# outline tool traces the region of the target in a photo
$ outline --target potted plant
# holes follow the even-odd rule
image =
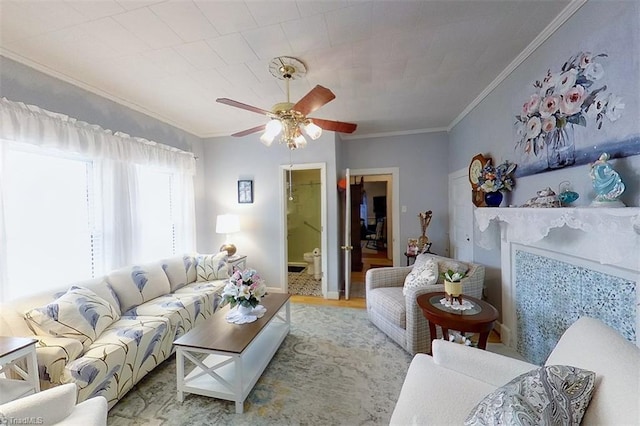
[[[232,308],[237,306],[238,312],[244,315],[248,314],[259,304],[261,299],[266,293],[266,286],[263,280],[254,269],[247,269],[242,271],[236,270],[229,279],[223,290],[222,294],[223,300],[221,306],[231,304]]]
[[[466,272],[455,272],[450,269],[448,271],[441,274],[444,280],[445,293],[445,297],[448,302],[452,304],[454,300],[457,300],[460,305],[462,305],[462,285],[461,280],[466,277]]]
[[[485,194],[485,201],[488,207],[498,207],[502,201],[503,196],[502,191],[511,191],[515,185],[512,175],[516,168],[516,164],[506,161],[495,168],[490,161],[486,165],[482,170],[478,180],[479,187]]]

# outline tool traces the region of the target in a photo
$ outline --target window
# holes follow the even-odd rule
[[[175,254],[175,230],[173,202],[173,184],[172,173],[147,167],[138,166],[137,171],[138,199],[138,218],[140,225],[140,233],[136,236],[139,240],[138,249],[139,262],[152,261]]]
[[[8,300],[25,295],[60,287],[75,281],[91,278],[94,274],[96,249],[94,243],[97,237],[93,229],[92,197],[93,167],[92,161],[49,153],[9,149],[6,160],[5,210],[7,253],[7,271],[8,285],[3,287],[4,299]]]

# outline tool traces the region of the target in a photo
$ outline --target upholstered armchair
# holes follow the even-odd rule
[[[69,383],[52,388],[0,405],[0,424],[10,424],[31,419],[33,424],[67,426],[106,426],[107,420],[107,400],[102,396],[97,396],[76,404],[77,398],[77,388],[75,384]],[[9,423],[2,423],[3,419]]]
[[[369,319],[382,331],[407,351],[412,354],[419,353],[429,353],[431,349],[431,341],[428,324],[416,302],[417,296],[427,293],[444,291],[444,283],[439,274],[450,269],[458,268],[466,271],[467,276],[461,281],[463,286],[463,294],[478,298],[482,297],[484,283],[485,269],[483,265],[460,261],[426,253],[418,256],[414,265],[406,267],[390,267],[369,269],[366,274],[366,302]],[[406,295],[403,295],[403,288],[406,277],[413,268],[427,261],[432,258],[438,264],[438,278],[436,284],[420,287],[407,288]]]

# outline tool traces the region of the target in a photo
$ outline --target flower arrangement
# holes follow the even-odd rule
[[[481,190],[487,193],[506,190],[511,191],[515,185],[515,182],[512,175],[516,167],[516,164],[506,161],[495,168],[490,161],[486,164],[478,178],[478,183]]]
[[[266,286],[263,280],[254,269],[247,269],[242,271],[236,270],[229,279],[223,290],[222,295],[223,298],[222,307],[228,303],[233,307],[237,305],[255,308],[259,303],[261,299],[266,293]]]
[[[602,127],[604,116],[611,122],[619,119],[625,106],[621,98],[613,94],[606,94],[606,84],[594,90],[593,85],[604,76],[603,66],[595,59],[607,57],[604,53],[593,55],[589,52],[580,52],[564,63],[560,72],[552,73],[550,69],[541,81],[537,81],[532,85],[537,89],[523,105],[521,114],[516,116],[517,137],[516,148],[521,148],[527,154],[538,155],[546,145],[555,145],[547,149],[557,149],[566,142],[566,136],[557,131],[564,129],[568,124],[586,126],[588,118],[596,121],[598,130]]]
[[[451,282],[459,282],[464,278],[466,277],[466,272],[454,272],[453,270],[449,269],[448,271],[441,273],[441,277],[446,281]]]

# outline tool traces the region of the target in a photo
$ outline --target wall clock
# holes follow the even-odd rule
[[[486,206],[484,199],[484,193],[479,187],[479,182],[478,178],[480,177],[483,168],[491,161],[491,157],[486,157],[481,154],[476,154],[472,159],[469,166],[469,176],[468,176],[472,189],[472,200],[475,206],[480,207]]]

